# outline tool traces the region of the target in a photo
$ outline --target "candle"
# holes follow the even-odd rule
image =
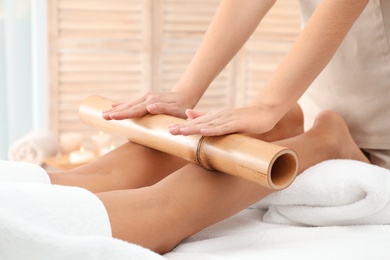
[[[104,147],[99,150],[99,156],[101,156],[115,149],[115,145],[111,145],[110,147]]]
[[[77,151],[80,149],[81,145],[82,137],[79,133],[68,132],[60,135],[60,141],[61,153],[64,154],[68,154],[73,151]]]
[[[111,136],[107,134],[106,135],[103,131],[99,131],[99,133],[92,136],[91,138],[94,145],[95,151],[99,154],[101,149],[105,148],[109,148],[111,143]]]
[[[91,161],[95,158],[95,154],[93,152],[85,150],[82,146],[79,151],[72,151],[69,155],[69,163],[72,164],[82,164],[87,163]]]

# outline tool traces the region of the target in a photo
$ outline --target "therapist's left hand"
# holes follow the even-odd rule
[[[241,132],[239,133],[259,134],[267,132],[273,128],[277,121],[267,112],[253,106],[254,107],[248,107],[228,109],[224,109],[217,111],[207,113],[203,115],[195,110],[189,109],[186,110],[186,114],[189,120],[185,123],[181,124],[174,124],[169,126],[170,133],[174,135],[195,135],[197,134],[205,136],[217,136]]]

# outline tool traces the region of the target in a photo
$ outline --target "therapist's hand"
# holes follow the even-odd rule
[[[271,115],[272,114],[255,107],[242,107],[244,108],[224,109],[214,112],[210,112],[202,115],[197,111],[190,109],[186,109],[186,114],[189,120],[185,123],[181,124],[174,124],[169,126],[170,133],[174,135],[190,135],[199,134],[205,136],[217,136],[234,133],[239,133],[259,134],[267,132],[272,129],[278,120]]]
[[[103,112],[103,118],[107,120],[120,120],[130,118],[140,117],[149,114],[165,114],[181,118],[186,118],[185,110],[191,107],[188,97],[180,92],[166,92],[162,93],[154,92],[149,92],[138,98],[124,102],[116,103],[112,104],[112,108]]]

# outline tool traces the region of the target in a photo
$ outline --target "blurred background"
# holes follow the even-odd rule
[[[48,93],[49,89],[48,80],[47,57],[47,5],[45,0],[0,0],[0,159],[7,159],[7,151],[10,144],[33,129],[44,128],[48,126],[49,119],[48,106]]]
[[[91,137],[99,130],[81,124],[78,115],[78,107],[82,100],[93,94],[102,95],[114,100],[125,100],[149,91],[168,91],[179,79],[197,48],[219,4],[220,0],[109,0],[0,0],[0,159],[7,159],[9,147],[17,140],[34,130],[45,129],[50,131],[58,138],[66,132],[80,133],[84,147],[92,147]],[[197,107],[204,111],[224,107],[240,106],[249,102],[264,84],[290,47],[300,29],[300,22],[297,0],[279,0],[258,28],[249,41],[213,83]],[[126,140],[113,136],[112,143],[118,145]]]

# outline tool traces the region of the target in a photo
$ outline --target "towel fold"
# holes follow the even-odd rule
[[[380,224],[390,224],[390,170],[358,161],[346,160],[330,160],[311,167],[301,174],[297,178],[291,186],[285,190],[271,194],[263,200],[253,205],[254,208],[266,209],[267,211],[262,220],[269,223],[287,224],[301,226],[322,226],[345,225]]]
[[[13,162],[0,160],[0,181],[6,181],[26,183],[33,183],[50,184],[50,180],[48,175],[45,170],[41,167],[37,165],[29,163],[21,162]]]
[[[96,195],[82,188],[55,185],[51,185],[46,172],[36,165],[25,163],[0,161],[0,259],[110,259],[164,259],[160,256],[142,247],[111,237],[111,229],[108,215],[103,204]]]
[[[47,183],[48,177],[43,177],[44,171],[30,164],[0,161],[0,259],[157,259],[280,259],[352,259],[356,260],[375,259],[386,260],[390,253],[388,244],[390,231],[390,225],[370,225],[389,222],[389,185],[390,171],[368,164],[346,160],[334,160],[318,164],[302,173],[287,190],[274,193],[252,207],[234,216],[209,227],[185,240],[170,253],[163,257],[139,246],[110,237],[110,229],[107,214],[100,200],[93,194],[79,188],[51,185]],[[23,180],[23,175],[31,179],[27,182]],[[325,226],[316,228],[308,228],[303,226]],[[272,223],[281,223],[291,225],[276,225]],[[354,226],[352,224],[371,224]],[[350,225],[348,226],[329,226],[331,225]],[[271,223],[266,223],[261,218]]]
[[[44,129],[40,129],[31,132],[12,143],[9,148],[8,153],[9,160],[13,161],[17,161],[33,163],[38,165],[42,165],[45,159],[45,158],[56,155],[59,150],[59,143],[57,138],[51,131]]]

